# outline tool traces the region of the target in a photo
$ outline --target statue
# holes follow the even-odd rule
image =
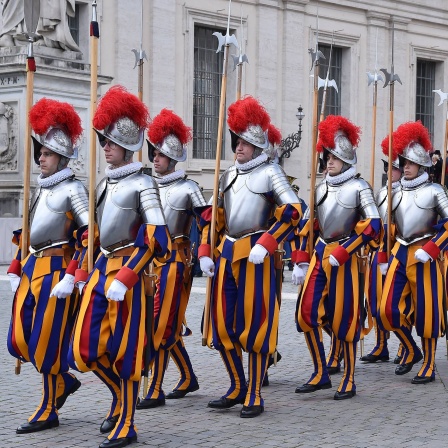
[[[17,169],[17,161],[16,157],[17,153],[17,146],[12,126],[14,110],[10,105],[0,102],[0,171],[13,170]]]
[[[26,41],[22,33],[26,32],[24,5],[24,0],[2,0],[0,4],[1,6],[0,38],[0,47],[6,47],[26,44]]]
[[[80,52],[78,45],[72,38],[68,23],[68,17],[75,17],[75,0],[40,0],[40,13],[36,32],[42,36],[45,46],[65,50]]]
[[[0,43],[0,47],[5,47],[21,45],[27,42],[23,32],[35,32],[43,38],[37,41],[37,45],[80,52],[79,47],[73,39],[68,23],[68,17],[75,17],[75,0],[0,0],[1,10]],[[31,28],[32,19],[38,15],[37,29],[27,29],[27,23]]]

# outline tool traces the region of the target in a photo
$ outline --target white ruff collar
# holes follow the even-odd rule
[[[401,184],[401,180],[397,181],[392,183],[392,190],[395,190],[399,188]],[[388,182],[387,180],[385,185],[386,187],[388,186]]]
[[[335,176],[330,176],[328,173],[326,176],[326,182],[331,185],[337,185],[342,183],[350,179],[355,176],[356,172],[356,168],[353,166],[346,170],[346,171]]]
[[[156,182],[160,185],[162,185],[170,183],[174,181],[182,178],[185,177],[185,171],[183,170],[177,170],[167,175],[160,177],[155,177]]]
[[[133,162],[126,165],[117,168],[113,168],[113,166],[109,165],[105,168],[105,172],[106,176],[112,179],[115,179],[123,177],[136,172],[140,170],[143,166],[141,162]]]
[[[235,161],[235,165],[238,170],[243,171],[247,171],[252,169],[264,163],[268,160],[268,158],[266,154],[262,153],[261,155],[245,163],[240,163],[237,161]]]
[[[428,180],[429,176],[427,172],[424,172],[423,174],[411,180],[407,180],[403,177],[401,180],[401,184],[403,188],[413,188],[418,186],[424,183]]]
[[[37,180],[39,186],[44,188],[53,186],[72,176],[73,176],[73,172],[71,168],[66,167],[62,170],[50,176],[44,178],[41,173],[38,177]]]

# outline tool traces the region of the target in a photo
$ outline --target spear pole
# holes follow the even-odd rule
[[[146,54],[143,48],[143,0],[141,2],[141,29],[140,48],[139,50],[135,49],[131,49],[135,56],[135,63],[134,68],[138,65],[138,98],[143,102],[143,71],[144,59],[148,60]],[[142,162],[143,158],[143,151],[138,151],[138,162]]]
[[[373,190],[374,186],[374,177],[375,157],[376,135],[377,108],[377,100],[378,84],[378,80],[384,81],[382,77],[378,72],[377,67],[377,51],[378,31],[378,27],[376,30],[376,36],[375,59],[375,71],[373,75],[368,72],[368,85],[373,84],[373,99],[372,122],[372,134],[371,151],[370,174],[370,184]]]
[[[210,245],[211,257],[213,260],[215,245],[217,206],[219,187],[220,165],[222,146],[222,140],[224,124],[227,86],[227,71],[229,51],[229,47],[231,43],[236,46],[237,42],[234,35],[230,36],[229,33],[230,22],[231,0],[229,2],[229,8],[227,28],[227,32],[225,36],[218,32],[213,33],[218,38],[219,42],[217,53],[224,44],[223,67],[221,85],[217,141],[216,152],[214,184],[212,202],[212,211],[210,229]],[[203,324],[202,343],[203,346],[207,345],[208,336],[210,325],[212,278],[208,277],[207,282]]]
[[[89,172],[89,217],[88,226],[89,230],[88,235],[88,272],[92,271],[94,262],[93,257],[94,252],[95,200],[96,174],[96,134],[92,125],[90,131]],[[90,64],[91,74],[90,97],[90,119],[93,120],[97,105],[98,52],[99,26],[97,20],[97,0],[93,0],[92,7],[92,19],[90,25]]]
[[[311,159],[310,199],[309,202],[309,239],[308,243],[310,256],[312,255],[314,248],[314,231],[315,197],[314,192],[316,180],[317,162],[317,153],[316,149],[317,145],[318,127],[318,104],[319,82],[319,59],[325,58],[318,48],[318,12],[317,14],[316,41],[315,50],[309,49],[312,59],[312,68],[314,68],[314,75],[313,79],[314,83],[313,96],[313,115],[312,136]]]
[[[36,70],[36,65],[33,52],[33,44],[38,36],[31,32],[26,35],[28,42],[28,51],[26,63],[26,101],[24,157],[23,196],[23,208],[21,242],[21,258],[22,262],[28,255],[29,241],[29,212],[30,190],[31,148],[31,126],[29,118],[29,114],[33,104],[34,82],[34,74]],[[17,358],[15,366],[15,374],[18,375],[21,373],[21,367],[22,361]]]
[[[387,209],[387,256],[390,257],[392,240],[391,230],[392,216],[392,168],[393,156],[392,158],[393,140],[394,114],[394,89],[395,81],[398,81],[401,85],[401,81],[399,77],[394,71],[394,24],[392,21],[392,42],[391,65],[391,71],[389,72],[385,69],[380,69],[385,75],[386,80],[383,86],[385,88],[388,84],[390,88],[389,117],[388,162],[388,179],[387,198],[388,202]]]

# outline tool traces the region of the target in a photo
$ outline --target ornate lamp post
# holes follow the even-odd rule
[[[280,145],[281,153],[280,160],[290,157],[292,152],[295,148],[299,147],[301,141],[302,127],[302,121],[305,116],[302,106],[300,105],[296,114],[296,116],[299,122],[298,130],[294,133],[289,135],[284,139],[282,140]]]

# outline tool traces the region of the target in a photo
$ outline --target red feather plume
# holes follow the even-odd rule
[[[354,147],[358,146],[361,131],[359,127],[354,124],[346,118],[342,116],[329,115],[318,125],[319,133],[319,137],[316,148],[317,152],[322,153],[325,148],[333,149],[335,146],[335,134],[339,131],[343,131],[350,142]]]
[[[264,107],[254,98],[250,96],[246,96],[246,97],[235,102],[229,106],[227,122],[230,129],[236,134],[240,134],[246,130],[249,125],[259,125],[266,132],[270,122],[270,118]]]
[[[93,120],[93,125],[96,129],[103,130],[110,124],[123,117],[127,117],[137,124],[139,128],[147,126],[149,118],[149,111],[142,101],[136,96],[130,93],[121,85],[115,85],[108,90],[99,101]]]
[[[278,128],[271,123],[270,123],[268,127],[268,139],[270,143],[274,146],[280,144],[282,139],[281,132]]]
[[[381,143],[382,151],[384,155],[388,157],[389,155],[389,135],[387,135],[383,140]],[[397,159],[398,155],[395,144],[395,138],[393,139],[392,152],[392,159],[393,161]]]
[[[34,132],[38,135],[44,135],[48,130],[51,127],[61,126],[65,128],[73,144],[76,142],[82,133],[83,129],[81,125],[81,119],[71,104],[46,98],[41,98],[31,109],[29,115],[30,124]]]
[[[425,151],[430,152],[432,148],[432,144],[430,138],[427,128],[423,125],[421,121],[417,121],[415,122],[409,122],[401,124],[396,130],[393,134],[393,148],[398,155],[402,154],[404,150],[410,143],[415,142],[419,143],[425,150]]]
[[[148,139],[154,144],[160,144],[168,135],[173,134],[177,136],[183,146],[186,144],[192,139],[192,129],[184,124],[181,118],[172,111],[168,109],[164,108],[151,122],[148,129]]]

